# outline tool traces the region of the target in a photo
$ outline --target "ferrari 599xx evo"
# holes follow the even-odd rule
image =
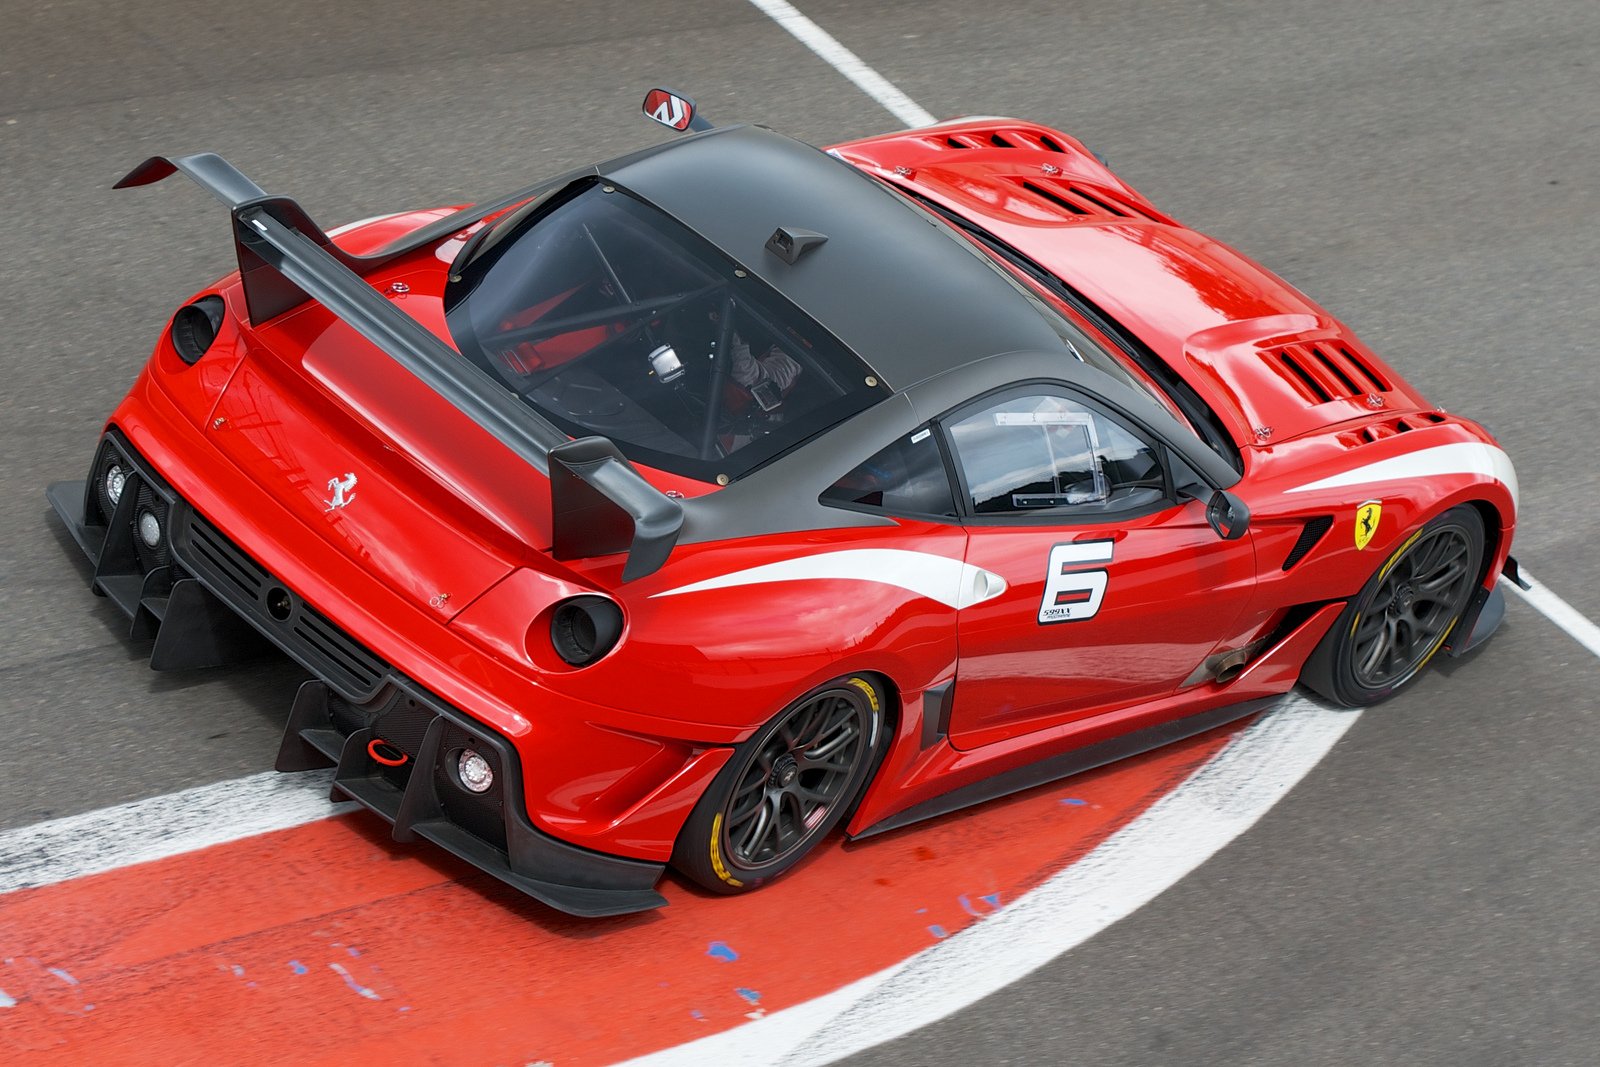
[[[598,916],[655,907],[664,866],[716,892],[746,892],[789,870],[832,830],[868,835],[1148,749],[1258,711],[1299,683],[1343,705],[1369,705],[1408,685],[1438,653],[1460,655],[1495,629],[1516,517],[1517,479],[1505,454],[1478,424],[1435,407],[1327,312],[1256,264],[1165,215],[1070,136],[1023,120],[962,119],[819,150],[755,125],[709,126],[680,94],[654,90],[645,112],[688,135],[479,205],[400,213],[324,233],[293,199],[270,195],[215,154],[148,159],[118,184],[138,187],[181,171],[228,206],[239,268],[183,304],[105,429],[84,481],[51,485],[48,496],[93,564],[93,587],[124,610],[159,670],[225,664],[270,642],[311,672],[292,705],[277,767],[337,766],[334,790],[559,910]]]

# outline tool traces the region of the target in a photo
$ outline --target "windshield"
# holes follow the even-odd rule
[[[1070,286],[974,222],[913,191],[884,183],[890,189],[927,215],[972,238],[977,244],[1041,285],[1050,294],[1088,320],[1119,348],[1138,374],[1033,297],[1035,304],[1060,332],[1075,356],[1142,390],[1190,427],[1214,452],[1237,471],[1242,471],[1242,459],[1220,418],[1190,385],[1136,338]]]
[[[592,182],[579,184],[495,233],[475,260],[457,268],[446,296],[448,322],[460,350],[573,437],[603,434],[635,461],[667,471],[725,484],[889,394],[859,359],[816,323],[676,221],[618,189]]]

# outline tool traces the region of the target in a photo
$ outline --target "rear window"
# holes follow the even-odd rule
[[[710,482],[731,481],[890,394],[863,362],[810,318],[679,223],[624,192],[590,182],[574,187],[534,212],[502,222],[511,232],[490,234],[479,257],[457,268],[445,297],[450,330],[461,351],[569,435],[605,435],[635,462]]]

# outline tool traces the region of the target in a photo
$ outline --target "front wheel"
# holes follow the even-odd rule
[[[1472,506],[1458,506],[1433,519],[1400,545],[1349,604],[1306,665],[1301,681],[1328,699],[1347,706],[1366,706],[1382,701],[1414,680],[1459,623],[1481,578],[1485,531],[1481,516]]]
[[[725,895],[749,891],[788,871],[841,821],[870,775],[884,739],[884,700],[878,686],[864,677],[852,676],[835,680],[800,698],[739,746],[697,804],[679,835],[672,862],[677,871],[705,888]]]

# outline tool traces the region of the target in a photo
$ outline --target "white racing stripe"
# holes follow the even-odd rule
[[[811,554],[734,572],[653,594],[657,598],[717,589],[769,583],[806,580],[847,580],[880,583],[902,588],[954,608],[964,608],[1002,595],[1008,586],[1003,577],[960,560],[932,553],[895,549],[852,549]]]
[[[828,33],[784,0],[749,0],[754,5],[892,114],[909,127],[929,126],[936,122],[935,116],[923,109]]]
[[[1292,695],[1245,730],[1205,766],[1089,854],[1010,905],[913,957],[827,995],[720,1034],[627,1062],[627,1067],[688,1067],[711,1063],[770,1064],[798,1067],[828,1063],[921,1028],[1007,986],[1128,915],[1179,880],[1252,825],[1306,775],[1356,720],[1360,712],[1331,709]]]
[[[1405,481],[1456,474],[1479,475],[1496,479],[1506,485],[1515,506],[1518,499],[1518,482],[1513,465],[1505,452],[1497,447],[1477,442],[1457,442],[1418,450],[1351,469],[1286,491],[1291,493],[1392,481]]]
[[[273,771],[191,789],[20,828],[0,832],[0,895],[194,851],[210,846],[291,827],[356,809],[355,803],[332,804],[327,797],[333,774],[332,769],[289,775]]]

